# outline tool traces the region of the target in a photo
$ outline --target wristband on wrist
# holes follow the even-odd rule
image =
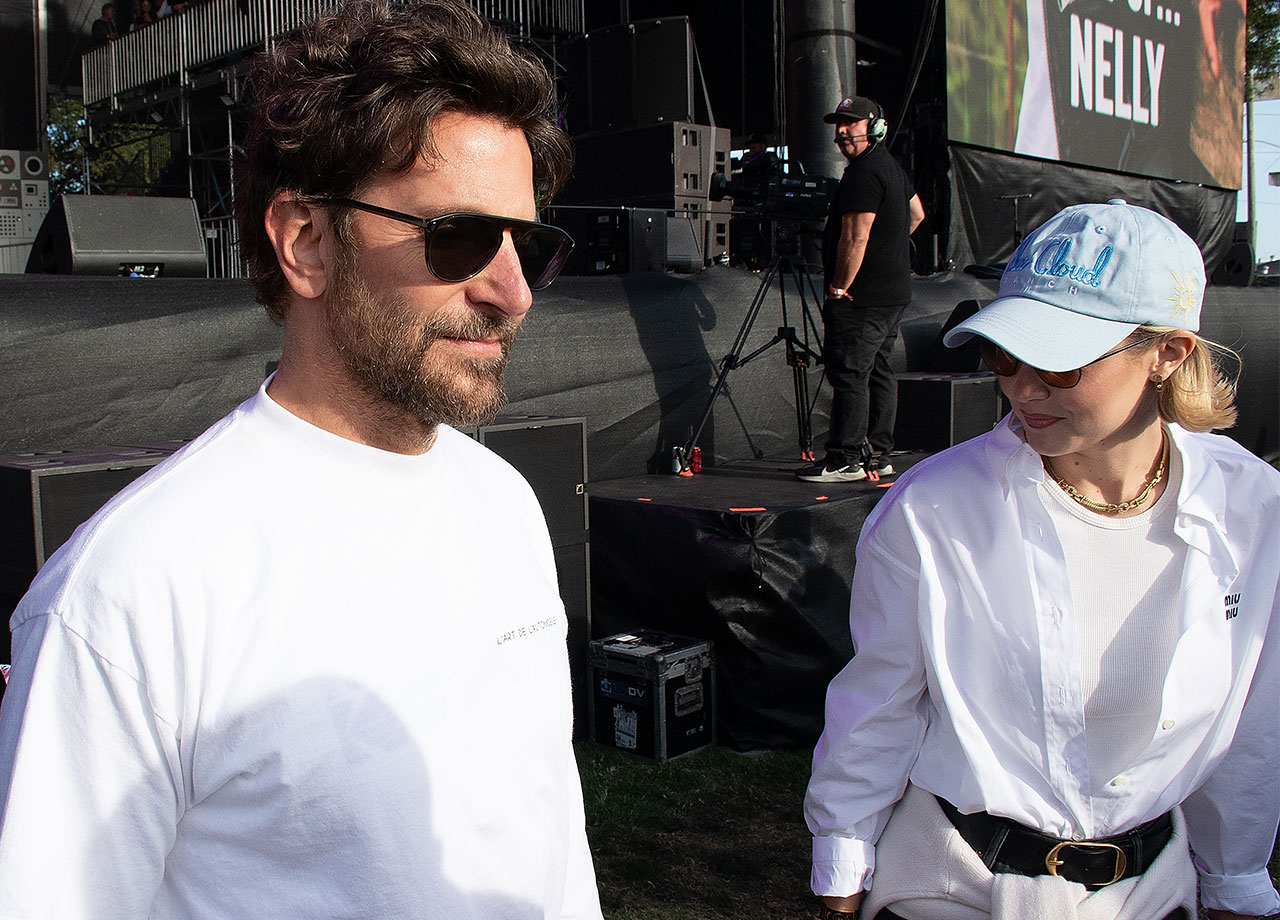
[[[831,285],[828,289],[828,293],[830,297],[840,299],[852,299],[846,288],[841,288]]]

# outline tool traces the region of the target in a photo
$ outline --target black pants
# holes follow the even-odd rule
[[[821,308],[824,327],[823,355],[824,369],[833,391],[831,420],[826,449],[828,467],[835,468],[858,463],[863,439],[870,443],[873,452],[883,455],[892,449],[897,400],[897,381],[888,363],[906,305],[861,307],[846,299],[827,299]]]
[[[1192,920],[1184,909],[1178,908],[1166,916],[1163,920]],[[883,909],[876,915],[876,920],[903,920],[905,919],[887,909]]]

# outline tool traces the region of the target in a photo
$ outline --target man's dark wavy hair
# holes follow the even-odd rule
[[[242,255],[247,260],[258,299],[276,323],[284,322],[289,288],[263,224],[267,207],[279,191],[291,191],[304,200],[353,196],[375,174],[408,170],[420,157],[435,158],[431,129],[437,115],[454,111],[491,117],[525,132],[532,154],[535,191],[539,205],[545,204],[564,183],[572,162],[571,146],[556,122],[555,88],[541,61],[511,46],[505,36],[466,6],[451,0],[423,0],[400,6],[377,0],[351,0],[278,44],[258,62],[249,83],[253,107],[238,178],[235,208]],[[349,244],[348,212],[335,206],[331,211],[340,244]]]

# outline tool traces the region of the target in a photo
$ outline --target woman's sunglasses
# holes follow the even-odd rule
[[[530,289],[536,291],[546,288],[558,275],[574,246],[573,240],[566,232],[554,226],[537,222],[472,212],[452,212],[429,220],[348,198],[334,197],[324,201],[393,219],[423,229],[426,263],[432,274],[441,281],[455,283],[471,279],[484,270],[499,252],[506,229],[510,230],[524,277]]]
[[[1159,336],[1149,336],[1117,348],[1078,368],[1065,371],[1050,371],[1037,368],[1031,368],[1048,385],[1057,388],[1073,388],[1080,382],[1083,368],[1130,349],[1152,341]],[[989,370],[1002,377],[1009,377],[1015,375],[1023,362],[989,340],[979,337],[978,346],[982,361]]]

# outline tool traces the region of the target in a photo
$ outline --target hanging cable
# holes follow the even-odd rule
[[[885,142],[887,146],[891,145],[905,120],[910,101],[914,94],[932,39],[939,4],[939,0],[931,0],[929,8],[922,23],[921,31],[916,44],[915,53],[907,86],[896,121]]]

